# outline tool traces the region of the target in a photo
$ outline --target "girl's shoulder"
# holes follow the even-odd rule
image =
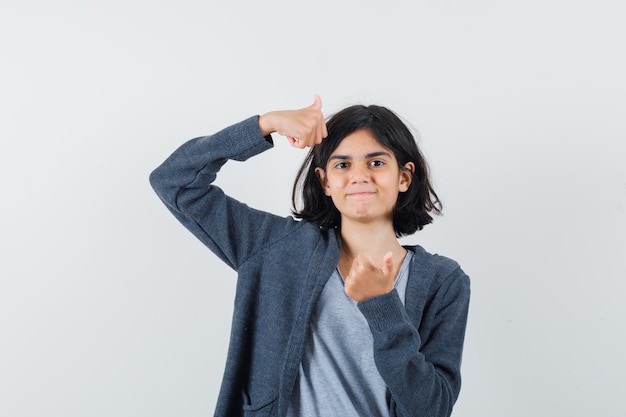
[[[447,279],[457,279],[469,281],[469,277],[462,269],[458,262],[448,257],[438,254],[429,252],[419,245],[405,246],[406,249],[413,251],[413,256],[410,267],[411,273],[429,280],[440,284]]]

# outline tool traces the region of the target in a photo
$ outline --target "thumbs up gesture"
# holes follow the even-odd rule
[[[295,110],[290,110],[272,111],[264,114],[259,117],[259,126],[263,135],[267,135],[274,132],[286,137],[293,147],[302,148],[310,147],[321,142],[328,135],[324,117],[321,110],[322,106],[322,102],[320,97],[316,94],[313,104],[301,109]]]

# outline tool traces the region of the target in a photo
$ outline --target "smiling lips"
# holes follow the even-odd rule
[[[355,191],[353,192],[349,192],[345,194],[349,197],[365,197],[370,196],[375,194],[375,192],[373,191]]]

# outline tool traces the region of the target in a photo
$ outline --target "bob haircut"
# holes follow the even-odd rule
[[[409,235],[421,229],[427,224],[431,223],[433,219],[430,213],[441,214],[442,205],[431,184],[427,162],[419,149],[411,132],[395,113],[384,107],[373,105],[353,105],[338,112],[328,119],[327,124],[328,136],[320,143],[311,148],[298,172],[292,191],[292,214],[297,218],[316,222],[323,228],[341,228],[341,216],[330,197],[325,195],[323,188],[315,172],[316,167],[326,170],[327,160],[345,137],[356,131],[363,129],[369,130],[380,144],[393,152],[401,170],[409,171],[404,165],[408,162],[414,162],[415,168],[408,190],[399,194],[393,213],[393,226],[397,237]],[[301,192],[302,210],[297,210],[297,200]]]

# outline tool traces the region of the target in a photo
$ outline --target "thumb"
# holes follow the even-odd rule
[[[389,252],[384,256],[383,261],[383,266],[381,269],[384,275],[386,275],[390,274],[393,270],[393,259],[392,252]]]
[[[320,110],[321,110],[322,106],[322,102],[321,98],[317,93],[314,98],[314,103],[308,107],[311,109]]]

